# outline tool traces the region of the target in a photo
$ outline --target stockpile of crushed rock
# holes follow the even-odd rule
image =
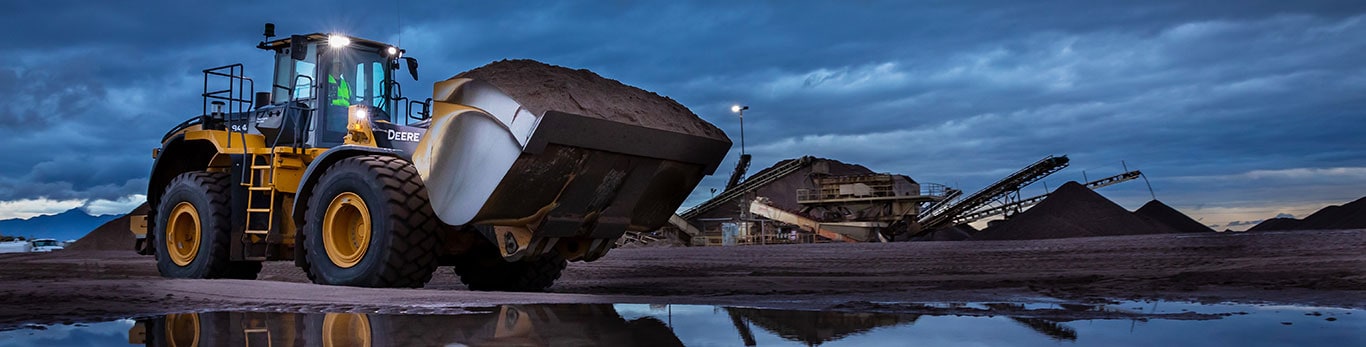
[[[1152,223],[1164,225],[1178,232],[1187,233],[1215,232],[1214,230],[1167,205],[1157,200],[1152,200],[1134,212],[1134,214]]]
[[[684,106],[672,99],[606,78],[586,69],[573,69],[547,64],[532,60],[501,60],[457,75],[452,78],[469,78],[486,82],[497,87],[535,114],[542,114],[547,111],[558,111],[699,136],[728,140],[725,134],[718,128],[702,119]]]
[[[943,227],[921,234],[921,235],[911,239],[911,241],[960,241],[970,239],[973,233],[980,231],[968,224],[960,224],[947,227]]]
[[[1249,229],[1248,231],[1306,230],[1349,229],[1361,229],[1366,228],[1366,196],[1343,205],[1334,205],[1326,207],[1302,219],[1282,218],[1269,219]]]
[[[144,215],[148,213],[148,205],[143,203],[128,214],[110,221],[96,228],[70,246],[66,247],[67,250],[122,250],[133,251],[135,240],[130,231],[130,220],[132,215]]]
[[[1148,234],[1177,233],[1176,229],[1130,212],[1082,185],[1075,182],[1068,182],[1052,193],[1040,203],[1004,222],[988,228],[974,235],[970,240],[1017,240]]]
[[[1298,219],[1290,218],[1270,218],[1248,229],[1247,231],[1269,231],[1292,230],[1303,230],[1300,226],[1302,221]]]

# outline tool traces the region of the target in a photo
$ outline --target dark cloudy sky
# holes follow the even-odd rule
[[[340,32],[399,44],[422,61],[421,82],[404,81],[409,95],[429,95],[432,81],[502,58],[529,58],[595,72],[675,98],[738,139],[739,123],[728,106],[746,103],[746,141],[757,170],[785,158],[814,154],[973,191],[1047,154],[1069,154],[1073,167],[1046,180],[1049,185],[1119,173],[1122,161],[1147,173],[1157,197],[1211,225],[1265,218],[1284,212],[1301,216],[1326,204],[1344,202],[1366,194],[1366,16],[1366,1],[1130,1],[657,1],[454,2],[380,1],[48,1],[5,1],[0,6],[0,148],[6,149],[0,168],[0,218],[20,217],[83,206],[93,213],[122,213],[144,192],[151,150],[167,128],[199,112],[203,68],[242,62],[257,79],[269,78],[269,54],[254,49],[263,22],[276,22],[279,33]],[[1132,209],[1149,199],[1142,181],[1106,188],[1100,192]],[[721,184],[739,149],[716,176],[706,179],[687,204],[697,203]],[[1043,192],[1042,186],[1026,189],[1026,196]]]

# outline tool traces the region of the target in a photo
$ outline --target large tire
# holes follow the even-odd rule
[[[329,313],[308,314],[303,316],[301,324],[300,339],[308,342],[308,346],[320,346],[324,347],[339,346],[369,346],[373,347],[390,346],[410,346],[394,341],[389,334],[393,326],[390,322],[395,316],[358,313]],[[431,344],[432,347],[440,344]]]
[[[534,260],[524,260],[516,262],[507,262],[495,251],[490,252],[491,248],[482,248],[481,250],[457,257],[455,262],[454,271],[469,290],[488,291],[541,292],[553,285],[567,265],[567,261],[553,251]]]
[[[158,203],[154,231],[154,244],[159,272],[163,277],[178,278],[222,278],[228,275],[231,263],[229,259],[230,219],[230,208],[228,200],[229,179],[226,173],[190,172],[176,176],[167,186]]]
[[[430,278],[437,265],[438,232],[440,224],[430,206],[425,188],[415,169],[405,160],[389,156],[368,155],[343,159],[329,167],[315,186],[307,206],[304,229],[307,265],[305,269],[310,279],[320,284],[372,287],[422,287]]]
[[[237,334],[232,334],[229,319],[230,312],[208,312],[206,313],[171,313],[152,319],[148,325],[148,337],[147,346],[163,347],[183,347],[228,345],[241,344],[246,341],[231,341]]]

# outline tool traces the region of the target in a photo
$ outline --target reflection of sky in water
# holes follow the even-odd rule
[[[944,316],[921,316],[912,323],[876,328],[822,344],[826,346],[893,346],[909,344],[939,346],[1044,346],[1067,345],[1148,346],[1198,345],[1203,346],[1256,346],[1311,345],[1366,346],[1366,311],[1316,307],[1178,303],[1172,302],[1122,302],[1105,309],[1147,313],[1178,313],[1189,311],[1212,314],[1247,312],[1213,320],[1183,320],[1153,319],[1146,321],[1119,319],[1079,320],[1057,323],[1076,332],[1076,341],[1057,340],[1010,317]],[[673,327],[680,340],[690,346],[727,346],[742,345],[742,339],[724,310],[703,306],[675,306],[672,311]],[[668,312],[652,309],[647,305],[615,305],[623,317],[653,316],[666,321]],[[784,340],[772,332],[751,324],[751,330],[759,346],[786,345],[803,345],[797,341]],[[1025,304],[1026,309],[1058,309],[1057,304]],[[985,309],[986,304],[970,303],[961,307]],[[952,305],[935,303],[934,307],[948,307]],[[1316,311],[1323,316],[1305,315]],[[1337,321],[1326,321],[1331,316]]]
[[[1122,302],[1105,306],[1104,310],[1140,313],[1177,313],[1192,311],[1208,314],[1234,313],[1230,316],[1212,320],[1186,320],[1152,319],[1145,321],[1125,319],[1102,319],[1056,322],[1043,319],[973,316],[890,315],[886,314],[837,314],[773,310],[731,309],[710,306],[621,304],[604,307],[609,317],[613,307],[620,318],[610,316],[607,321],[632,321],[650,316],[668,325],[676,337],[688,346],[744,346],[744,339],[735,324],[736,320],[748,328],[758,346],[798,346],[807,344],[792,337],[795,329],[809,329],[813,320],[846,322],[851,326],[816,328],[824,331],[801,335],[833,337],[824,346],[892,346],[915,345],[953,346],[1047,346],[1070,345],[1142,346],[1192,345],[1211,346],[1327,345],[1342,346],[1366,346],[1366,310],[1289,306],[1213,305],[1167,302]],[[128,346],[128,330],[134,323],[130,319],[82,326],[56,325],[43,330],[24,329],[0,332],[0,347],[19,346]],[[539,322],[534,329],[584,329],[583,325],[567,325],[561,322]],[[970,303],[966,304],[934,304],[930,306],[987,309],[1001,304]],[[1028,310],[1055,310],[1064,308],[1061,304],[1036,303],[1023,305]],[[453,329],[467,329],[471,336],[477,335],[484,319],[480,318],[470,327],[449,327]],[[557,336],[573,338],[577,330]],[[604,328],[618,327],[610,324],[596,326]],[[489,314],[487,319],[495,319],[496,314]]]
[[[1339,321],[1329,322],[1322,317],[1304,316],[1299,312],[1288,315],[1260,315],[1232,316],[1217,320],[1196,321],[1152,320],[1147,322],[1124,320],[1092,320],[1065,322],[1061,325],[1076,329],[1076,341],[1056,341],[1006,317],[959,317],[947,316],[923,317],[912,326],[900,326],[887,328],[825,344],[827,346],[894,345],[916,344],[938,346],[1049,346],[1073,343],[1084,346],[1360,346],[1366,343],[1363,332],[1366,327],[1360,319],[1337,317]],[[1292,326],[1282,326],[1281,321],[1292,321]]]
[[[26,329],[5,331],[0,331],[0,347],[38,346],[49,347],[82,346],[128,346],[128,331],[136,323],[132,320],[119,320],[117,321],[76,325],[59,325],[47,326],[45,330]]]
[[[628,319],[647,316],[652,316],[667,323],[671,321],[676,336],[687,346],[744,346],[742,339],[724,308],[711,306],[669,305],[663,310],[651,310],[649,305],[620,304],[615,306],[622,317]],[[785,340],[775,334],[751,325],[751,329],[758,346],[795,345],[792,341]],[[672,313],[670,318],[670,308]]]

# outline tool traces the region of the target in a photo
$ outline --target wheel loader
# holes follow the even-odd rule
[[[592,261],[603,257],[626,231],[651,231],[663,225],[704,176],[712,174],[732,143],[727,139],[702,136],[550,110],[536,114],[492,84],[458,77],[436,83],[432,98],[405,98],[395,77],[402,62],[417,81],[417,62],[397,46],[345,35],[317,33],[274,39],[274,26],[268,23],[260,49],[274,53],[274,75],[259,93],[241,63],[204,70],[203,112],[173,127],[154,151],[147,195],[150,208],[144,228],[135,227],[138,253],[156,256],[158,271],[165,277],[255,279],[265,260],[293,260],[314,283],[366,287],[422,287],[440,266],[449,266],[473,290],[541,291],[553,284],[569,261]]]

